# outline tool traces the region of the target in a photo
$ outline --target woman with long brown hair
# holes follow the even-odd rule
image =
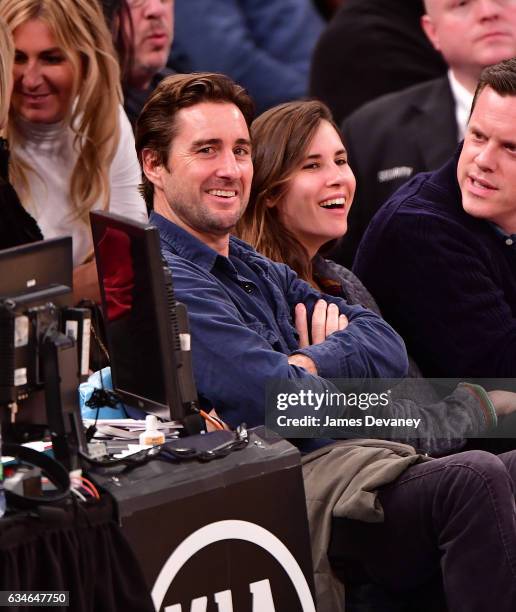
[[[249,204],[238,226],[239,235],[272,260],[284,262],[296,271],[300,277],[326,293],[343,295],[352,303],[358,303],[378,311],[373,299],[356,277],[348,270],[324,259],[318,252],[323,245],[345,234],[347,229],[347,216],[353,200],[356,182],[347,160],[346,152],[341,137],[328,109],[323,103],[315,100],[284,103],[262,114],[252,124],[254,176]]]

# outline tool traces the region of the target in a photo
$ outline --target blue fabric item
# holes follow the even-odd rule
[[[170,67],[182,73],[201,71],[219,72],[226,74],[246,88],[255,101],[259,113],[279,103],[307,96],[310,58],[316,42],[325,24],[309,0],[180,0],[175,3],[175,34],[169,63]]]
[[[269,379],[286,380],[303,379],[310,382],[315,392],[333,388],[325,378],[393,378],[405,376],[407,369],[407,357],[403,342],[396,332],[377,315],[359,306],[349,306],[344,299],[322,294],[303,281],[286,265],[273,262],[262,256],[241,240],[231,236],[229,258],[223,257],[186,231],[153,212],[149,221],[160,230],[162,252],[172,272],[176,298],[187,305],[192,337],[192,351],[194,374],[199,394],[208,407],[213,406],[221,418],[234,428],[244,420],[250,427],[264,424],[264,405],[266,384]],[[339,306],[340,312],[348,316],[349,324],[345,330],[332,334],[325,342],[300,349],[291,314],[296,304],[301,302],[306,305],[310,317],[316,301],[322,297]],[[302,368],[288,364],[287,357],[293,353],[302,353],[312,358],[321,376],[313,376]]]
[[[113,387],[110,367],[106,367],[101,370],[94,373],[88,378],[87,382],[81,383],[79,387],[79,396],[82,418],[87,419],[95,419],[97,416],[97,409],[88,407],[85,404],[89,399],[96,388],[105,388],[106,390],[113,391]],[[137,409],[120,403],[115,407],[104,406],[99,409],[98,419],[122,419],[126,418],[141,419],[145,419],[145,413]]]
[[[408,349],[426,377],[516,378],[516,251],[487,220],[472,217],[464,211],[457,176],[457,166],[461,146],[456,155],[437,171],[417,175],[393,195],[375,216],[362,240],[353,269],[377,301],[385,318],[403,335]]]

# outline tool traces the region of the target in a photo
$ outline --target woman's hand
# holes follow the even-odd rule
[[[315,305],[312,316],[312,342],[310,342],[310,337],[308,331],[307,313],[305,305],[302,303],[297,304],[295,308],[295,323],[296,329],[299,335],[299,348],[303,348],[312,344],[318,344],[322,342],[332,333],[345,329],[348,324],[348,318],[344,315],[339,313],[338,305],[332,303],[328,304],[325,300],[321,299]]]
[[[303,348],[314,344],[318,344],[322,342],[332,333],[345,329],[348,324],[348,318],[344,315],[339,313],[338,305],[332,303],[328,304],[325,300],[321,299],[317,301],[312,314],[312,342],[310,342],[310,337],[308,331],[307,313],[305,305],[302,303],[297,304],[295,308],[295,323],[296,329],[299,335],[299,348]],[[297,353],[289,356],[288,360],[289,364],[302,367],[312,374],[317,375],[317,368],[313,360],[309,356]]]

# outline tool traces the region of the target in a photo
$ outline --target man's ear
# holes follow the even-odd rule
[[[162,176],[163,172],[168,172],[168,171],[161,162],[156,152],[150,149],[142,149],[142,165],[143,171],[148,180],[157,187],[162,189]]]
[[[435,25],[432,19],[428,14],[424,14],[421,18],[421,26],[427,37],[435,49],[440,52],[441,51],[440,47],[439,38]]]

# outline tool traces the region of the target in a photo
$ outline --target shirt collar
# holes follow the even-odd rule
[[[210,271],[215,264],[219,254],[200,240],[182,228],[156,212],[152,211],[149,218],[149,223],[155,226],[159,229],[161,241],[165,243],[176,253],[180,256]]]
[[[506,233],[503,229],[494,223],[489,222],[489,224],[494,230],[497,235],[502,238],[505,244],[510,247],[514,249],[516,248],[516,234],[510,234]]]
[[[463,139],[465,134],[467,124],[473,99],[473,95],[458,81],[451,70],[448,70],[448,77],[450,86],[455,103],[455,113],[458,129],[459,141]]]
[[[159,229],[161,241],[167,244],[169,248],[180,256],[210,271],[212,270],[217,261],[222,261],[232,266],[228,258],[219,254],[213,249],[181,227],[152,210],[149,219],[149,223],[155,226]],[[230,236],[229,249],[229,254],[247,260],[260,257],[251,246],[234,236]]]

